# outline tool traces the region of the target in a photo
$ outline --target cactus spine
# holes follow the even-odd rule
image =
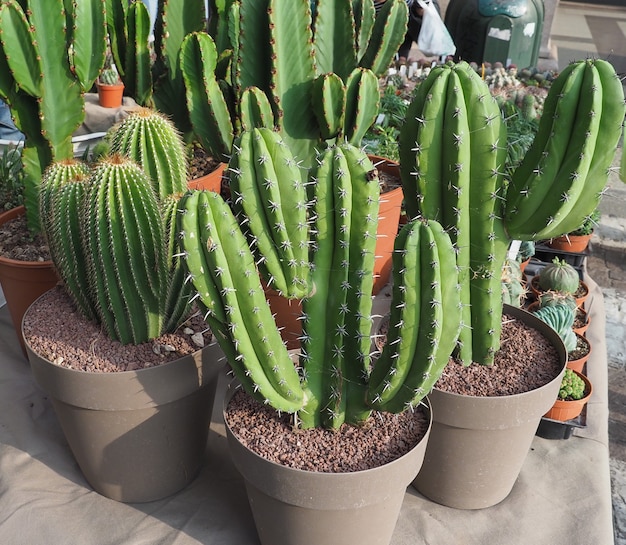
[[[250,220],[248,216],[239,222],[219,195],[200,192],[187,193],[180,202],[179,228],[185,264],[201,305],[235,373],[250,394],[280,411],[297,412],[302,426],[336,428],[344,422],[358,424],[364,421],[373,407],[399,412],[419,402],[428,392],[437,379],[449,357],[458,332],[458,278],[454,266],[454,252],[450,238],[436,221],[413,223],[394,257],[397,274],[392,306],[401,316],[394,324],[396,337],[409,339],[420,331],[420,347],[413,342],[394,343],[393,350],[380,362],[384,369],[379,372],[370,354],[372,320],[371,316],[374,254],[379,196],[379,179],[371,162],[361,150],[346,143],[327,148],[318,158],[318,164],[309,181],[311,226],[306,245],[312,256],[311,288],[303,299],[303,334],[299,376],[281,339],[262,289],[254,256],[239,224]],[[393,375],[397,357],[405,377],[394,382],[394,396],[381,403],[379,391],[387,392],[386,377]],[[255,135],[264,132],[256,130],[241,136],[242,150],[252,145]],[[411,302],[421,299],[421,314]],[[242,161],[233,157],[239,170]]]
[[[9,104],[15,124],[26,137],[23,159],[25,174],[25,201],[28,222],[32,229],[39,229],[39,186],[43,170],[53,162],[73,157],[72,135],[84,119],[84,92],[91,88],[105,61],[106,36],[104,0],[86,0],[78,2],[64,2],[60,0],[30,0],[26,1],[9,0],[0,4],[0,97]]]
[[[505,192],[503,171],[506,137],[497,107],[486,86],[466,63],[437,67],[420,86],[410,107],[400,140],[401,173],[407,210],[411,217],[418,214],[441,221],[451,231],[460,268],[464,326],[471,325],[471,331],[465,328],[460,333],[459,356],[465,363],[491,364],[499,345],[502,304],[500,277],[510,239],[531,240],[559,235],[569,231],[591,213],[607,180],[609,167],[619,140],[624,113],[624,96],[621,84],[610,64],[600,59],[575,62],[561,73],[550,89],[536,138]],[[468,209],[459,201],[469,192]],[[452,144],[444,145],[446,135],[452,138]],[[469,216],[468,224],[461,223]]]

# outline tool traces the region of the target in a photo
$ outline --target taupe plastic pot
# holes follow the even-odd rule
[[[236,467],[243,477],[258,534],[262,545],[388,545],[391,540],[407,487],[418,472],[423,459],[429,432],[412,451],[396,460],[379,468],[349,473],[324,473],[299,470],[277,464],[261,457],[244,446],[229,428],[225,413],[226,428],[230,453]],[[225,399],[224,409],[232,396],[232,391]]]
[[[211,346],[177,360],[152,368],[114,373],[90,373],[61,367],[41,357],[26,342],[26,348],[35,380],[49,395],[55,412],[71,450],[84,476],[96,492],[120,502],[149,502],[174,494],[195,479],[203,463],[214,397],[223,354],[217,346]]]
[[[433,425],[422,467],[413,484],[418,491],[428,498],[440,504],[459,509],[479,509],[489,507],[502,501],[509,495],[519,475],[542,416],[552,407],[557,396],[567,360],[567,352],[559,336],[542,321],[526,311],[505,305],[505,312],[538,330],[557,348],[562,367],[560,374],[547,384],[535,390],[517,395],[494,397],[471,397],[434,389],[429,396],[434,416]]]

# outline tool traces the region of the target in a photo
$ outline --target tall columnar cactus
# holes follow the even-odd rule
[[[204,30],[206,22],[206,10],[204,0],[159,0],[156,20],[154,26],[154,45],[155,61],[151,61],[150,30],[150,18],[145,4],[139,0],[134,0],[129,3],[122,0],[107,0],[107,23],[112,52],[117,67],[124,82],[127,94],[133,97],[142,106],[153,107],[170,116],[179,130],[184,133],[190,130],[188,114],[185,102],[185,90],[179,63],[179,50],[184,37],[189,33]]]
[[[607,180],[609,169],[621,134],[624,111],[623,88],[612,66],[604,60],[588,60],[570,64],[553,83],[545,103],[536,138],[506,188],[503,172],[506,136],[496,103],[485,84],[466,63],[436,67],[419,87],[409,108],[400,139],[401,172],[406,206],[410,217],[418,214],[441,221],[452,233],[462,280],[463,324],[459,345],[459,356],[467,365],[472,361],[490,365],[499,346],[502,305],[500,277],[510,239],[531,240],[556,236],[570,231],[595,209]]]
[[[453,266],[454,254],[450,239],[437,222],[416,220],[407,226],[399,239],[395,259],[395,284],[392,302],[391,342],[379,362],[371,361],[370,344],[374,251],[378,203],[378,178],[374,167],[363,152],[346,143],[324,151],[308,185],[312,199],[310,239],[312,288],[303,301],[303,333],[299,375],[276,327],[259,278],[255,258],[234,214],[218,194],[205,192],[187,193],[180,202],[179,228],[185,263],[197,294],[197,298],[237,377],[250,394],[280,411],[298,412],[302,427],[322,426],[334,429],[344,422],[361,423],[373,407],[399,412],[416,404],[427,394],[448,361],[458,330],[458,277]]]
[[[84,92],[91,88],[105,61],[106,38],[105,15],[105,0],[83,0],[74,2],[59,0],[7,0],[0,3],[0,97],[9,104],[14,121],[26,137],[23,159],[25,174],[25,201],[28,222],[32,229],[39,229],[38,189],[43,171],[50,163],[73,157],[72,135],[84,120]]]
[[[140,108],[132,112],[110,131],[111,153],[117,153],[128,157],[140,165],[152,181],[153,187],[160,199],[164,199],[167,195],[182,193],[187,190],[187,163],[183,141],[170,120],[156,110],[145,108]]]
[[[386,70],[405,35],[408,13],[404,0],[389,0],[375,19],[372,1],[356,2],[349,0],[318,0],[313,21],[308,0],[241,0],[216,3],[211,23],[214,37],[201,33],[190,34],[182,44],[180,61],[187,92],[187,102],[194,130],[206,149],[217,155],[227,156],[233,140],[242,130],[243,105],[248,88],[255,88],[264,93],[273,113],[272,120],[263,120],[263,127],[277,126],[296,157],[306,161],[313,157],[315,146],[340,134],[356,145],[377,115],[379,96],[376,77]],[[220,69],[219,58],[228,58],[229,51],[231,55],[228,71]],[[345,105],[345,115],[337,108],[337,95]]]

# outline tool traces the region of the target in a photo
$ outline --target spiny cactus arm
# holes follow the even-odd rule
[[[312,42],[312,32],[310,27],[311,15],[308,0],[270,0],[268,9],[272,51],[270,57],[272,65],[270,70],[271,76],[270,89],[274,107],[277,112],[277,125],[295,157],[304,162],[312,160],[315,148],[319,140],[319,130],[311,104],[312,85],[316,74]],[[312,166],[306,163],[305,167]]]
[[[186,192],[187,186],[187,165],[184,145],[181,137],[170,120],[157,111],[146,108],[141,108],[133,111],[111,130],[111,152],[120,154],[130,158],[141,166],[152,181],[153,187],[159,198],[163,199],[168,195]]]
[[[552,181],[550,194],[536,209],[527,223],[526,229],[535,230],[537,239],[550,238],[553,234],[560,235],[560,223],[569,213],[584,190],[596,146],[604,146],[603,138],[599,137],[600,122],[603,116],[602,109],[603,96],[602,85],[598,72],[591,64],[586,64],[579,104],[575,114],[576,120],[568,146],[568,150],[558,171]],[[587,193],[583,198],[590,199]]]
[[[595,59],[592,64],[599,77],[602,96],[601,115],[597,132],[596,148],[589,150],[593,155],[583,188],[567,214],[561,208],[555,218],[560,217],[561,221],[555,220],[543,234],[546,239],[573,231],[596,209],[605,188],[609,173],[622,132],[622,125],[625,113],[624,92],[621,80],[610,63],[601,59]]]
[[[127,36],[125,68],[123,80],[126,88],[125,92],[134,98],[140,106],[152,106],[152,80],[149,41],[150,31],[150,18],[147,8],[143,2],[133,2],[128,8],[126,16]]]
[[[302,329],[300,364],[304,371],[303,387],[307,393],[307,403],[299,413],[300,420],[303,428],[318,427],[322,425],[322,412],[324,399],[325,385],[330,378],[325,371],[327,343],[326,339],[329,334],[328,324],[330,319],[327,312],[328,308],[327,302],[330,295],[331,276],[337,273],[331,268],[334,248],[335,217],[334,213],[335,207],[333,195],[333,148],[327,148],[317,159],[317,163],[312,175],[312,182],[310,186],[312,207],[311,214],[313,225],[311,230],[313,258],[311,276],[312,291],[302,302]]]
[[[438,66],[433,69],[427,79],[420,84],[413,99],[409,105],[404,124],[401,129],[399,141],[400,168],[402,185],[407,213],[411,220],[421,214],[432,219],[442,219],[436,216],[442,205],[441,200],[442,194],[437,188],[443,178],[441,156],[444,117],[441,113],[446,97],[447,81],[452,72],[449,68]],[[426,204],[422,197],[429,194],[429,200]],[[430,189],[431,184],[435,189]]]
[[[178,237],[178,219],[180,194],[167,196],[161,203],[162,215],[164,219],[165,237],[167,244],[166,262],[169,270],[167,294],[165,298],[164,325],[164,331],[174,331],[189,316],[192,306],[193,283],[186,281],[187,273],[182,261],[181,250]]]
[[[155,105],[159,111],[171,116],[175,124],[181,132],[187,132],[189,128],[189,120],[185,100],[185,87],[179,64],[179,51],[184,38],[190,33],[204,30],[206,18],[205,0],[159,0],[159,7],[154,29],[156,59],[153,66],[153,91]]]
[[[240,109],[241,130],[251,130],[255,128],[273,128],[273,113],[267,96],[258,87],[250,87],[245,89],[241,96]]]
[[[371,70],[357,68],[349,75],[346,85],[346,102],[345,125],[344,134],[351,145],[359,146],[366,132],[373,124],[378,114],[380,101],[380,93],[378,85],[378,79]]]
[[[181,201],[181,243],[185,251],[185,262],[195,286],[199,279],[199,299],[210,308],[215,305],[212,297],[207,298],[204,293],[205,284],[212,284],[210,289],[217,296],[217,304],[223,308],[226,318],[217,337],[235,373],[249,389],[250,394],[280,411],[295,412],[304,405],[304,393],[301,388],[298,374],[276,327],[257,274],[253,255],[229,207],[217,193],[207,192],[188,193]],[[217,318],[210,312],[207,318],[210,324]]]
[[[107,43],[106,39],[107,35],[105,9],[105,0],[73,0],[72,5],[73,15],[70,19],[73,23],[70,54],[70,63],[83,91],[88,92],[93,85],[104,64]]]
[[[344,82],[357,64],[355,44],[355,37],[354,20],[352,12],[351,0],[317,0],[314,33],[314,54],[319,74],[336,73]]]
[[[211,37],[203,33],[192,33],[187,36],[181,45],[180,58],[180,63],[186,89],[185,96],[192,126],[204,149],[224,160],[229,153],[233,142],[234,129],[230,111],[219,85],[215,77],[215,71],[217,59],[217,51]]]
[[[331,73],[326,73],[317,77],[314,82],[312,90],[312,101],[313,107],[319,126],[322,139],[329,140],[337,137],[342,131],[344,124],[344,119],[346,108],[346,89],[341,78],[337,74]]]
[[[579,103],[585,68],[583,63],[576,63],[569,66],[556,78],[547,95],[537,134],[526,155],[513,175],[507,191],[505,214],[507,232],[512,239],[527,238],[517,235],[525,233],[528,229],[526,225],[541,202],[545,200],[550,193],[551,182],[556,175],[568,150],[568,145],[576,119],[575,112]]]
[[[291,153],[278,134],[271,130],[262,128],[243,133],[235,145],[229,169],[235,209],[244,223],[258,254],[266,279],[271,286],[288,297],[302,297],[309,292],[308,273],[308,249],[307,204],[306,191],[301,179],[302,175]]]
[[[233,47],[229,35],[229,13],[234,0],[209,0],[209,11],[208,32],[213,38],[220,53]]]
[[[406,225],[397,240],[393,271],[394,280],[388,341],[370,376],[370,387],[367,394],[368,402],[376,409],[397,413],[417,405],[421,399],[429,393],[446,366],[455,345],[460,326],[460,317],[457,311],[460,301],[452,242],[439,223],[432,221],[424,222],[418,219]]]
[[[360,62],[367,49],[368,44],[372,33],[375,17],[375,9],[372,0],[352,0],[352,7],[355,24],[355,29],[357,48],[357,61]]]
[[[467,63],[459,63],[454,68],[464,93],[467,108],[470,139],[469,155],[467,162],[470,166],[469,205],[469,220],[462,228],[469,232],[466,249],[469,255],[470,317],[471,330],[465,329],[459,338],[471,343],[471,353],[465,344],[459,349],[459,357],[466,364],[476,361],[482,364],[491,364],[499,345],[501,327],[502,303],[501,276],[508,244],[503,224],[504,165],[506,157],[506,132],[497,103],[484,82]]]
[[[137,344],[159,336],[162,332],[164,302],[163,297],[167,284],[167,266],[165,262],[165,247],[163,223],[157,199],[149,180],[141,168],[131,161],[118,156],[114,156],[97,164],[92,174],[90,187],[86,198],[84,227],[88,253],[92,258],[90,273],[94,275],[91,287],[97,302],[98,316],[109,336],[124,344],[131,343]]]
[[[374,279],[374,267],[380,196],[380,182],[373,164],[363,151],[349,144],[341,144],[340,149],[346,158],[352,189],[352,193],[348,290],[346,303],[349,310],[345,317],[346,334],[343,341],[344,345],[346,392],[346,420],[353,424],[360,424],[366,420],[370,412],[364,401],[366,397],[367,381],[371,360],[370,356],[372,319],[372,294]]]
[[[371,69],[379,77],[383,76],[392,61],[399,47],[405,39],[408,20],[408,10],[405,0],[387,0],[376,17],[369,42],[365,53],[360,60],[360,66]]]

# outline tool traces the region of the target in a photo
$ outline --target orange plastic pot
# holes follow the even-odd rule
[[[124,86],[123,84],[111,85],[105,85],[97,83],[97,87],[100,106],[107,108],[117,108],[122,105]]]
[[[591,235],[564,235],[553,239],[548,242],[549,247],[557,250],[575,253],[581,253],[585,251],[590,241]]]
[[[578,417],[589,400],[592,394],[592,387],[591,383],[587,377],[578,371],[577,375],[583,379],[585,383],[585,390],[586,394],[582,399],[569,401],[558,399],[555,402],[552,408],[545,414],[545,418],[561,421],[567,421]]]
[[[206,175],[190,180],[187,185],[190,190],[206,190],[218,193],[221,193],[222,181],[226,167],[226,163],[220,163],[218,167],[213,171]]]
[[[588,346],[588,351],[586,355],[580,358],[574,360],[568,359],[567,368],[575,371],[579,373],[582,373],[585,364],[588,360],[592,351],[592,347],[590,342],[583,334],[576,333],[577,341],[579,344],[581,341]]]

